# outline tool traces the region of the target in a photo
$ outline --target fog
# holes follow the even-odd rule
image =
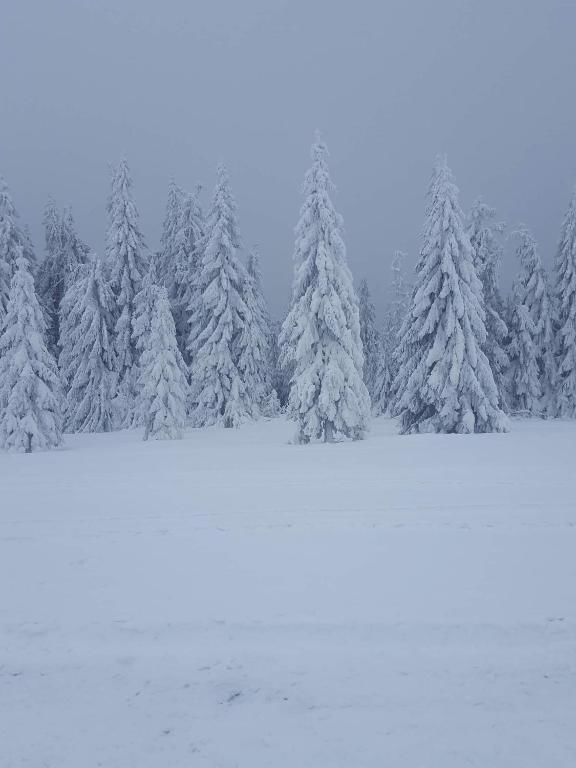
[[[50,194],[62,205],[72,204],[80,235],[98,251],[103,250],[110,165],[126,154],[131,166],[142,228],[150,248],[157,248],[170,177],[187,189],[204,184],[204,205],[209,203],[217,160],[227,162],[238,205],[244,246],[259,243],[266,291],[274,314],[281,315],[290,297],[293,233],[301,202],[301,186],[315,129],[319,127],[330,149],[336,205],[344,217],[349,261],[356,279],[368,277],[381,312],[389,280],[389,264],[394,249],[407,250],[413,265],[423,223],[426,187],[436,153],[447,153],[466,207],[480,195],[512,226],[522,221],[533,229],[547,264],[553,256],[560,224],[576,177],[576,107],[574,98],[576,2],[526,0],[344,1],[312,0],[214,0],[210,2],[131,0],[0,0],[0,171],[7,179],[23,221],[29,225],[39,254],[43,250],[42,209]],[[503,278],[508,283],[515,267],[511,251],[503,264]]]

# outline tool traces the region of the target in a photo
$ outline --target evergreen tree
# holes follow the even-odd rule
[[[142,281],[140,290],[134,298],[134,312],[132,325],[133,340],[136,349],[140,355],[149,345],[149,337],[152,325],[152,315],[160,282],[158,278],[157,261],[157,257],[151,254],[149,262],[148,269]]]
[[[151,438],[180,438],[186,419],[186,405],[188,394],[187,370],[177,345],[173,318],[165,286],[153,290],[154,294],[150,332],[141,337],[145,342],[140,361],[139,398],[139,419],[144,425],[144,440]]]
[[[43,220],[45,236],[45,255],[39,267],[37,280],[39,297],[45,313],[46,323],[46,339],[48,347],[53,355],[57,355],[59,334],[58,324],[60,303],[64,293],[63,284],[58,274],[58,267],[62,246],[62,217],[53,199],[49,198],[44,210]]]
[[[191,312],[188,348],[191,361],[191,415],[194,426],[222,424],[226,427],[233,427],[258,414],[256,405],[238,367],[238,363],[243,350],[243,331],[245,323],[249,321],[249,313],[242,296],[247,276],[245,268],[238,258],[239,238],[235,200],[232,195],[226,169],[221,165],[218,170],[211,210],[206,223],[206,234],[199,267],[197,287]]]
[[[61,445],[61,387],[56,364],[46,347],[44,339],[45,320],[36,295],[33,278],[29,270],[29,261],[23,255],[22,246],[17,246],[16,269],[12,278],[7,309],[0,338],[0,445],[5,448],[28,452],[40,448],[48,448]]]
[[[74,282],[78,268],[90,261],[90,249],[78,236],[71,210],[67,207],[61,215],[51,198],[44,211],[44,219],[46,252],[38,274],[38,287],[42,305],[45,311],[47,323],[47,347],[56,358],[59,353],[58,343],[60,338],[60,307],[64,295]]]
[[[63,236],[65,253],[64,262],[64,267],[65,279],[72,280],[77,267],[89,263],[92,257],[91,249],[78,235],[71,207],[64,208],[62,218]]]
[[[555,365],[551,352],[553,345],[550,304],[546,276],[538,254],[536,242],[528,230],[522,228],[515,234],[520,238],[517,253],[521,269],[513,287],[513,294],[511,318],[511,341],[509,353],[510,360],[511,404],[514,411],[541,416],[550,405],[550,393],[554,386],[555,376]],[[545,394],[545,402],[541,402]]]
[[[27,260],[31,269],[35,267],[35,259],[29,237],[23,229],[19,226],[18,219],[19,218],[7,185],[4,179],[0,176],[0,325],[7,311],[11,280],[16,271],[16,262],[19,255],[23,255]]]
[[[555,289],[557,313],[557,350],[558,372],[556,410],[557,415],[564,418],[576,418],[576,188],[563,222],[555,266],[556,278]]]
[[[178,344],[185,361],[189,364],[187,344],[191,312],[197,301],[199,267],[204,238],[204,219],[199,200],[201,187],[197,187],[195,194],[185,194],[182,203],[179,229],[176,239],[176,246],[172,305],[175,322]]]
[[[486,318],[486,341],[484,350],[489,362],[500,396],[500,405],[505,411],[509,409],[507,386],[507,375],[509,360],[506,350],[508,339],[508,329],[505,319],[506,313],[498,282],[498,271],[503,249],[498,237],[504,232],[505,224],[495,221],[496,211],[479,199],[474,202],[469,215],[467,231],[471,241],[475,269],[482,283]]]
[[[167,202],[161,237],[161,247],[159,255],[158,274],[161,283],[167,287],[169,297],[173,298],[175,287],[175,275],[177,260],[177,244],[180,228],[180,223],[184,193],[172,179],[169,185]]]
[[[141,288],[134,298],[134,314],[132,324],[133,341],[140,361],[136,363],[138,371],[136,378],[137,401],[140,394],[141,378],[140,359],[143,352],[149,348],[149,339],[151,331],[154,308],[158,291],[160,287],[157,270],[157,264],[158,256],[151,254],[148,269],[142,281]],[[133,426],[143,425],[141,408],[137,405],[133,410],[129,424]]]
[[[367,281],[363,279],[360,285],[359,298],[359,310],[360,332],[364,356],[364,362],[363,377],[371,400],[373,415],[380,415],[386,412],[388,401],[388,389],[390,382],[383,339],[382,335],[377,328],[375,310],[371,297]]]
[[[132,197],[132,182],[126,160],[122,160],[113,175],[111,196],[108,205],[109,223],[106,238],[106,254],[112,289],[115,295],[116,311],[114,346],[114,355],[117,379],[117,396],[115,402],[118,424],[129,425],[133,419],[136,393],[137,363],[137,353],[132,335],[132,324],[134,316],[134,298],[140,290],[142,279],[147,269],[147,255],[143,237],[140,231],[138,221],[138,213]]]
[[[272,369],[272,385],[279,402],[280,409],[286,408],[289,398],[291,378],[294,372],[294,363],[290,360],[286,365],[281,358],[281,351],[279,343],[279,338],[282,326],[282,322],[277,320],[271,320],[271,347]]]
[[[262,415],[270,417],[278,414],[280,407],[278,397],[272,385],[272,374],[274,362],[272,356],[272,333],[270,316],[262,288],[262,281],[259,252],[254,246],[248,257],[247,268],[247,278],[244,289],[244,301],[252,319],[244,325],[243,332],[248,337],[241,340],[239,347],[243,350],[239,358],[238,366],[242,376],[251,388],[253,400],[257,403]]]
[[[113,295],[104,273],[100,259],[94,255],[90,262],[77,269],[75,279],[70,285],[62,300],[60,308],[60,349],[59,366],[67,386],[67,393],[65,409],[65,421],[67,430],[74,432],[107,432],[113,430],[113,399],[115,391],[115,383],[112,333],[114,313]]]
[[[424,240],[417,266],[417,275],[409,313],[401,331],[400,356],[401,365],[394,384],[398,397],[396,406],[401,415],[401,429],[402,433],[425,432],[462,433],[504,431],[507,427],[507,419],[498,404],[498,393],[488,361],[483,351],[486,340],[485,315],[482,303],[482,286],[474,268],[471,244],[464,227],[464,218],[458,202],[458,190],[445,160],[439,160],[435,167],[430,187]]]
[[[383,344],[385,352],[385,376],[379,384],[382,392],[380,399],[388,403],[388,409],[392,414],[397,415],[395,408],[398,393],[394,391],[393,384],[398,373],[399,361],[399,335],[409,309],[411,288],[405,278],[404,265],[406,254],[400,250],[395,250],[390,267],[392,276],[391,283],[391,296],[389,306],[385,316],[383,336]]]
[[[330,195],[333,188],[327,166],[327,147],[318,137],[312,148],[312,168],[306,173],[304,189],[305,200],[296,230],[295,258],[295,276],[291,309],[283,325],[281,336],[282,358],[285,363],[292,361],[295,365],[289,400],[289,413],[299,424],[297,441],[305,444],[312,439],[333,440],[336,435],[357,439],[361,438],[366,430],[370,408],[370,399],[362,378],[363,360],[358,304],[346,258],[345,246],[342,237],[342,220],[333,205]]]

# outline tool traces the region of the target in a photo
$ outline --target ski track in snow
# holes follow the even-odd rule
[[[236,429],[191,430],[182,441],[142,443],[138,432],[67,437],[64,449],[27,456],[0,453],[0,767],[5,768],[507,768],[574,768],[576,759],[576,422],[516,421],[509,435],[399,437],[391,420],[378,419],[366,441],[354,444],[290,446],[293,426],[280,419]]]

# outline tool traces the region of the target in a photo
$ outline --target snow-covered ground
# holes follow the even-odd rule
[[[516,422],[510,435],[398,437],[391,421],[380,419],[364,443],[299,446],[287,444],[294,427],[281,420],[229,430],[190,431],[182,441],[143,443],[138,433],[68,437],[64,449],[30,456],[0,454],[0,765],[4,768],[464,768],[573,768],[576,764],[576,422]]]

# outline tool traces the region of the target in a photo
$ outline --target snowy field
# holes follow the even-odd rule
[[[182,442],[142,443],[138,432],[68,437],[64,449],[30,455],[0,455],[0,765],[4,768],[475,768],[574,768],[576,764],[576,422],[517,422],[509,435],[399,437],[392,422],[381,418],[364,443],[298,447],[287,444],[294,427],[281,420],[229,430],[190,431]]]

